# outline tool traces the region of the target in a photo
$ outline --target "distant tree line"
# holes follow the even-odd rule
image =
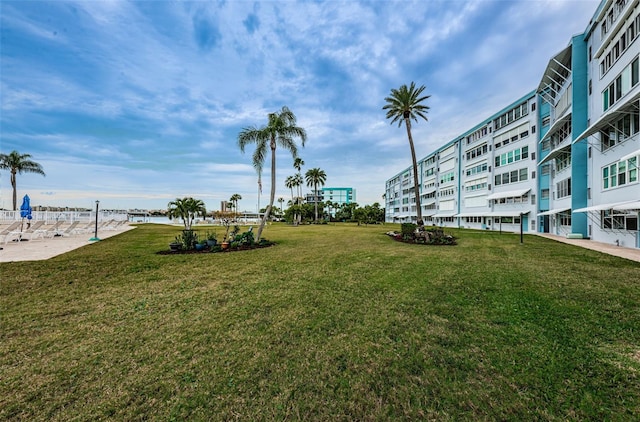
[[[356,222],[359,224],[374,224],[383,223],[385,219],[385,210],[377,202],[373,204],[362,207],[356,203],[340,204],[329,202],[317,202],[318,216],[317,222]],[[316,204],[312,203],[298,203],[289,201],[289,205],[281,214],[279,209],[275,209],[274,217],[281,220],[294,225],[296,222],[309,223],[316,221]],[[263,208],[260,212],[264,212]]]

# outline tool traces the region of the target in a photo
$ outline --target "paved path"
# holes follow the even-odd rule
[[[567,239],[566,237],[544,233],[535,233],[539,236],[551,239],[557,241],[589,249],[635,261],[640,262],[640,249],[636,248],[632,248],[622,247],[606,243],[598,242],[586,239]]]
[[[79,234],[71,236],[66,236],[31,240],[20,242],[16,242],[10,241],[6,244],[0,242],[0,247],[3,248],[0,252],[0,262],[34,261],[39,260],[45,260],[92,243],[89,238],[93,237],[93,233],[89,234]],[[117,235],[131,229],[135,229],[135,226],[126,225],[116,230],[107,230],[99,231],[98,237],[102,239]]]

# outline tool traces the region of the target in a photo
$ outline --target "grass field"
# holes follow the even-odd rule
[[[265,229],[265,237],[278,243],[273,247],[245,252],[187,255],[158,255],[179,232],[178,228],[145,224],[136,229],[46,261],[0,264],[0,419],[5,420],[430,420],[640,420],[640,264],[529,235],[521,245],[517,234],[446,230],[458,237],[458,246],[434,247],[397,243],[383,234],[395,225],[376,226],[334,225],[293,227],[274,225]]]

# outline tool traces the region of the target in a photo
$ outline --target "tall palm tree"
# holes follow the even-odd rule
[[[303,148],[306,141],[307,136],[304,128],[296,126],[296,117],[293,112],[285,106],[278,112],[270,113],[268,117],[268,124],[260,128],[254,126],[243,129],[238,136],[238,144],[242,152],[248,144],[256,143],[256,149],[253,155],[253,166],[261,175],[267,153],[267,147],[271,149],[271,182],[270,201],[267,207],[256,236],[256,241],[260,240],[262,232],[271,212],[275,198],[276,184],[276,148],[278,145],[291,153],[294,160],[298,155],[298,149],[294,138],[300,138]]]
[[[318,220],[318,191],[317,189],[318,185],[324,186],[326,179],[326,173],[319,168],[313,168],[308,170],[305,174],[305,178],[306,182],[309,187],[313,186],[314,192],[315,214],[315,222],[319,221]]]
[[[391,89],[391,96],[384,98],[387,103],[382,109],[387,111],[386,118],[391,120],[390,125],[397,121],[399,128],[404,121],[406,129],[410,147],[412,158],[414,182],[414,193],[416,201],[417,213],[417,220],[422,220],[422,213],[420,199],[420,194],[416,155],[411,130],[411,118],[417,123],[419,117],[428,122],[426,114],[430,107],[421,103],[430,97],[430,95],[421,95],[425,88],[424,84],[416,89],[415,83],[412,81],[408,88],[406,84],[397,89]]]
[[[299,174],[301,171],[302,166],[304,166],[305,162],[299,157],[297,157],[294,161],[293,166],[298,172]]]
[[[303,179],[301,174],[297,174],[293,176],[293,181],[294,185],[297,189],[296,188],[297,191],[298,205],[300,205],[300,200],[302,197],[302,191],[301,187],[303,184]]]
[[[283,213],[282,205],[285,200],[283,197],[279,197],[277,201],[280,203],[280,209],[282,215]]]
[[[168,215],[169,219],[180,218],[182,220],[186,230],[190,230],[195,219],[198,215],[204,218],[206,215],[206,208],[204,202],[201,200],[195,199],[191,197],[186,197],[181,199],[179,198],[168,203]]]
[[[10,170],[10,180],[13,191],[13,211],[17,210],[17,199],[16,176],[17,174],[28,173],[35,173],[45,176],[42,166],[38,163],[30,160],[32,156],[29,154],[21,154],[14,150],[8,154],[0,154],[0,169]]]
[[[241,195],[236,193],[231,196],[229,201],[234,204],[234,208],[237,214],[238,210],[238,201],[242,199],[242,197]]]
[[[293,202],[294,198],[293,189],[296,185],[295,179],[294,176],[288,176],[285,180],[285,186],[290,189],[291,189],[291,197],[292,197],[291,201]]]
[[[297,176],[300,181],[299,185],[298,186],[298,197],[302,197],[302,187],[301,189],[302,183],[302,179],[301,170],[305,163],[300,157],[298,157],[294,160],[293,167],[298,171]]]
[[[293,175],[293,182],[296,189],[297,194],[296,199],[296,205],[300,206],[302,203],[303,198],[302,197],[302,189],[301,187],[303,183],[303,179],[301,174],[300,173]],[[296,213],[295,216],[295,224],[299,224],[301,221],[302,217],[302,213]]]

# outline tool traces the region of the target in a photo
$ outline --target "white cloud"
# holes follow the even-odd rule
[[[264,126],[268,114],[287,104],[309,135],[307,146],[299,151],[308,168],[319,167],[326,171],[329,185],[356,187],[358,203],[380,202],[385,180],[406,168],[411,163],[405,129],[389,125],[382,107],[390,89],[413,80],[428,87],[429,122],[414,124],[413,132],[417,153],[421,158],[535,87],[549,58],[565,45],[573,34],[584,29],[598,2],[558,1],[385,2],[371,1],[293,2],[167,2],[81,1],[46,3],[48,14],[36,14],[36,2],[12,2],[0,16],[3,39],[0,81],[2,92],[2,151],[15,149],[30,153],[44,166],[48,176],[24,175],[18,179],[19,190],[32,192],[42,204],[81,205],[102,197],[106,205],[163,208],[169,200],[189,194],[202,197],[213,210],[233,193],[240,193],[247,210],[258,204],[257,176],[251,164],[252,148],[242,155],[237,146],[237,133],[246,126]],[[283,180],[293,172],[289,153],[278,151],[276,196],[290,197]],[[262,207],[267,203],[270,185],[267,161],[263,175]],[[47,54],[30,54],[16,39],[28,46],[47,43]],[[6,207],[8,175],[3,171],[0,195]]]

